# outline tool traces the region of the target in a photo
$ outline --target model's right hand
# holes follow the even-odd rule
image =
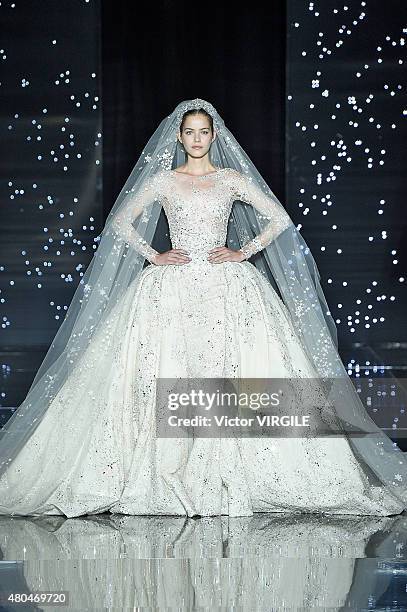
[[[160,253],[154,257],[153,263],[156,265],[180,265],[188,263],[191,261],[187,251],[182,249],[171,249],[163,253]]]

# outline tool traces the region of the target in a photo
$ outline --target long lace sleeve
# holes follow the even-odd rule
[[[146,242],[133,226],[133,221],[142,213],[145,206],[158,198],[155,176],[147,179],[142,185],[139,190],[126,196],[127,200],[120,211],[116,215],[113,220],[112,224],[115,230],[124,241],[145,257],[150,263],[154,263],[154,259],[158,252]]]
[[[240,251],[244,252],[245,260],[264,248],[292,223],[288,214],[280,204],[264,193],[256,183],[252,182],[245,176],[238,171],[232,170],[232,185],[234,198],[250,204],[260,212],[262,217],[268,219],[269,221],[263,230],[251,240],[241,247]]]

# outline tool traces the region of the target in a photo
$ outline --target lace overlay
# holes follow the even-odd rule
[[[158,199],[157,184],[157,175],[146,180],[142,186],[137,191],[137,195],[131,190],[128,195],[121,211],[114,217],[113,226],[121,238],[138,252],[142,254],[151,264],[154,260],[155,255],[159,253],[146,242],[133,226],[133,221],[142,214],[146,205]]]
[[[128,194],[128,201],[121,212],[117,214],[114,223],[115,228],[125,241],[152,263],[157,253],[140,235],[131,224],[143,211],[146,205],[155,200],[162,201],[170,225],[171,239],[173,248],[190,248],[195,254],[202,250],[224,245],[226,241],[227,224],[231,209],[234,200],[241,200],[255,207],[268,222],[264,230],[240,249],[244,254],[246,259],[264,248],[290,225],[290,217],[279,204],[265,194],[246,177],[233,169],[224,168],[208,174],[194,177],[174,170],[160,172],[146,181],[136,194]],[[202,193],[206,194],[205,203],[195,209],[193,204]],[[190,202],[190,211],[179,205],[187,198]]]
[[[160,199],[168,220],[173,248],[187,249],[192,261],[179,265],[148,265],[127,289],[121,301],[113,307],[103,325],[97,329],[87,349],[49,407],[44,418],[0,479],[0,514],[64,514],[68,516],[104,512],[132,514],[212,515],[249,516],[256,512],[274,512],[383,515],[400,513],[404,507],[385,490],[369,481],[346,439],[159,439],[155,437],[155,378],[231,377],[251,378],[308,377],[316,376],[286,308],[270,284],[249,261],[216,263],[208,261],[208,250],[225,244],[228,220],[234,200],[241,199],[255,206],[269,220],[260,234],[242,248],[246,256],[263,247],[287,227],[286,213],[236,171],[227,168],[195,178],[170,169],[161,171],[136,195],[129,193],[127,205],[114,221],[115,229],[130,246],[153,262],[156,252],[141,237],[132,223],[152,200]]]
[[[230,170],[229,174],[231,175],[234,198],[253,205],[261,214],[261,218],[268,220],[266,227],[256,236],[252,240],[248,242],[240,249],[245,255],[246,259],[265,248],[269,244],[278,237],[281,232],[288,228],[291,222],[289,216],[283,208],[271,197],[263,193],[261,189],[248,178],[234,170]]]

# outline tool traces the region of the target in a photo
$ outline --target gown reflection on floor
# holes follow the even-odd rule
[[[337,610],[375,609],[375,603],[390,595],[393,603],[397,598],[394,569],[406,568],[407,534],[407,516],[387,517],[284,515],[257,514],[253,517],[220,517],[195,519],[180,517],[142,517],[105,514],[83,518],[45,517],[0,517],[0,546],[2,560],[24,560],[19,583],[12,586],[26,591],[45,590],[69,591],[70,603],[64,609],[89,610],[111,607],[125,609],[141,606],[167,608],[171,606],[187,610],[237,606],[252,610],[312,609],[317,606]],[[1,578],[2,592],[11,586],[10,572],[7,586]],[[2,571],[11,571],[5,562]],[[401,578],[405,590],[405,575]]]

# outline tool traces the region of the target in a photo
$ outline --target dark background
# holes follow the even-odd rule
[[[0,314],[1,320],[0,345],[2,369],[1,392],[1,406],[17,407],[24,399],[36,372],[63,319],[74,292],[97,246],[96,238],[105,221],[102,200],[102,119],[101,96],[101,19],[99,2],[37,0],[20,2],[2,2],[0,9],[0,59],[2,70],[0,80],[0,247]]]
[[[211,102],[261,171],[272,180],[273,190],[279,198],[284,199],[285,180],[284,176],[286,23],[286,2],[279,0],[262,7],[244,3],[238,7],[223,2],[213,5],[174,1],[145,3],[142,17],[132,1],[102,3],[103,126],[104,140],[104,199],[106,212],[110,210],[113,201],[131,170],[143,147],[163,117],[169,114],[180,101],[198,97]]]

